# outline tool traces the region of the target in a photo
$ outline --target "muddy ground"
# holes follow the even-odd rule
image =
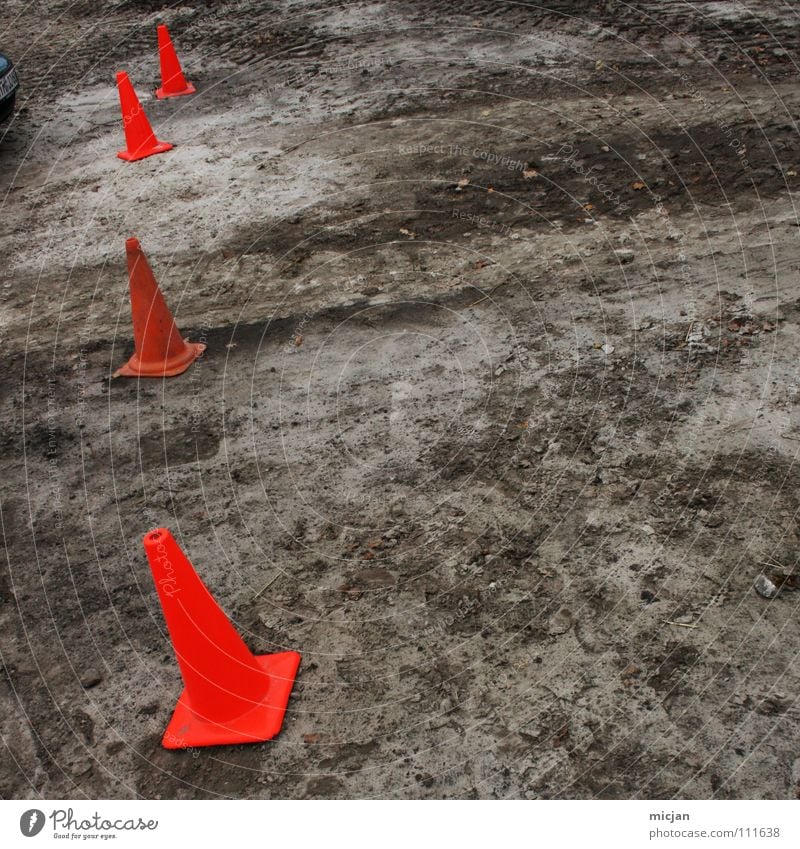
[[[0,45],[18,64],[23,87],[14,119],[0,130],[1,258],[0,488],[5,556],[1,573],[0,793],[5,797],[794,798],[800,793],[798,593],[766,599],[752,589],[761,572],[792,574],[797,557],[800,496],[798,156],[798,12],[783,2],[449,2],[120,2],[6,0]],[[169,527],[255,652],[295,649],[304,657],[282,733],[269,744],[175,752],[159,746],[181,684],[140,539],[157,525]],[[133,351],[123,241],[138,236],[182,330],[209,350],[185,375],[165,381],[109,378]],[[157,133],[176,149],[131,165],[114,157],[123,144],[114,77],[127,69]],[[168,23],[197,96],[157,102],[156,23]]]

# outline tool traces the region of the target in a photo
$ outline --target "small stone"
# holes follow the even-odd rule
[[[548,631],[549,635],[554,636],[560,635],[566,633],[573,626],[573,617],[570,611],[566,608],[562,608],[550,620]]]
[[[765,598],[770,599],[775,598],[778,593],[778,587],[768,578],[762,574],[755,579],[754,588],[758,594]]]
[[[719,512],[709,513],[704,510],[699,511],[702,523],[707,527],[712,528],[716,528],[722,525],[724,521],[724,516]]]
[[[80,683],[83,688],[88,690],[96,686],[102,682],[103,678],[102,674],[97,669],[89,669],[83,673],[80,679]]]
[[[630,662],[625,668],[621,674],[623,678],[629,678],[637,676],[641,673],[641,668],[634,663]]]
[[[635,257],[633,250],[626,248],[620,248],[614,250],[614,254],[621,264],[627,264],[633,261]]]

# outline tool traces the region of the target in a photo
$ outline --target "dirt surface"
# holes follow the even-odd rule
[[[800,499],[798,156],[798,12],[788,2],[742,2],[343,2],[115,3],[5,0],[0,47],[17,61],[23,85],[16,116],[0,130],[1,257],[0,487],[5,558],[0,573],[0,635],[2,648],[0,793],[5,797],[794,798],[800,793],[800,722],[796,580],[768,600],[752,589],[760,573],[795,573]],[[282,732],[271,744],[171,752],[159,743],[182,685],[140,539],[155,526],[169,526],[253,651],[298,650],[304,658]],[[133,351],[123,241],[138,236],[182,330],[209,350],[185,375],[166,381],[109,378]],[[133,164],[115,158],[123,142],[113,73],[127,69],[159,137],[176,149]],[[197,95],[157,102],[156,23],[167,22]]]

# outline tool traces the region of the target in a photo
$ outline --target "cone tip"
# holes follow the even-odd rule
[[[135,237],[131,237],[126,240],[126,252],[132,252],[141,250],[141,246],[139,240]]]
[[[143,543],[146,549],[162,544],[167,538],[171,537],[169,530],[165,528],[158,528],[150,531],[143,537]]]
[[[116,74],[116,78],[117,84],[127,80],[127,72],[123,71],[118,71]]]

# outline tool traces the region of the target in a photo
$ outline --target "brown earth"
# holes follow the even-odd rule
[[[790,586],[768,601],[752,589],[762,570],[792,574],[797,556],[800,477],[798,226],[798,13],[779,2],[346,2],[117,3],[99,17],[93,2],[7,0],[0,48],[16,59],[23,85],[16,117],[2,128],[0,503],[6,556],[0,576],[0,729],[6,749],[0,770],[3,797],[795,798],[800,792],[798,595]],[[283,731],[271,744],[166,752],[159,741],[182,686],[140,540],[153,526],[169,526],[254,651],[299,650],[304,658]],[[123,244],[138,235],[182,329],[209,350],[184,376],[163,382],[109,379],[132,350]],[[159,136],[176,144],[174,151],[129,165],[114,157],[123,144],[113,72],[127,69]],[[156,102],[155,24],[168,22],[197,96]]]

